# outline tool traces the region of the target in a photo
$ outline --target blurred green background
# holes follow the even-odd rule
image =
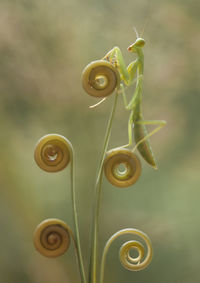
[[[133,188],[118,190],[104,179],[100,223],[100,248],[106,240],[119,229],[131,227],[140,229],[150,236],[154,249],[154,257],[150,266],[142,272],[128,272],[121,266],[118,257],[118,250],[124,239],[117,240],[112,246],[108,256],[105,278],[105,282],[116,282],[193,283],[200,282],[199,260],[200,242],[200,211],[199,136],[199,51],[200,39],[199,2],[194,0],[169,0],[165,1],[125,0],[70,0],[66,1],[40,0],[1,0],[0,5],[0,127],[1,131],[0,144],[0,220],[1,224],[0,283],[45,283],[80,282],[72,245],[67,254],[57,259],[45,258],[35,251],[32,241],[32,235],[36,225],[46,218],[57,217],[72,225],[71,197],[69,187],[69,170],[54,174],[45,173],[36,166],[33,159],[34,146],[39,138],[48,133],[56,133],[66,136],[72,143],[75,149],[77,201],[84,260],[88,266],[89,233],[96,171],[107,121],[113,100],[112,96],[100,106],[92,110],[88,106],[98,102],[83,91],[80,78],[82,70],[89,62],[101,58],[115,45],[120,47],[128,64],[134,57],[125,50],[135,40],[134,25],[140,34],[145,24],[144,37],[146,41],[145,52],[145,70],[143,112],[146,119],[160,119],[167,120],[167,126],[150,139],[158,162],[159,171],[155,171],[143,162],[143,172],[140,179]],[[124,110],[122,99],[119,99],[109,148],[127,143],[127,122],[129,113]]]

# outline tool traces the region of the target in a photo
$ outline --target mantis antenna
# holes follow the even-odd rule
[[[139,35],[137,31],[136,27],[133,27],[134,32],[136,33],[136,37],[139,38]]]
[[[143,26],[141,34],[139,35],[136,28],[134,26],[133,29],[136,34],[137,39],[138,38],[142,38],[144,33],[144,31],[148,22],[149,18],[146,18],[146,19]]]

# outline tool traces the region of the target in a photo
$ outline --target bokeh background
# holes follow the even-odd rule
[[[104,179],[100,223],[100,249],[111,235],[120,229],[130,227],[141,229],[150,236],[154,249],[154,257],[150,266],[142,272],[128,272],[121,266],[118,257],[118,249],[125,239],[119,239],[113,244],[109,253],[105,275],[105,283],[110,282],[200,283],[199,256],[200,246],[200,213],[199,134],[199,54],[200,36],[199,5],[198,1],[161,0],[97,0],[61,0],[57,1],[21,0],[1,0],[0,5],[0,163],[0,222],[1,226],[0,239],[1,244],[0,261],[0,283],[48,283],[79,282],[79,275],[72,245],[66,255],[56,259],[45,258],[35,251],[32,241],[32,235],[36,225],[46,218],[57,217],[72,225],[71,197],[69,187],[69,170],[54,174],[45,173],[36,166],[33,159],[33,150],[38,139],[48,133],[56,133],[66,136],[72,143],[75,150],[77,202],[85,266],[88,266],[92,202],[96,172],[107,121],[113,100],[112,95],[100,106],[92,110],[88,106],[98,102],[83,91],[81,84],[81,72],[86,65],[93,60],[99,59],[115,45],[120,47],[128,64],[135,57],[125,50],[135,39],[134,25],[140,34],[144,26],[145,49],[145,70],[143,112],[146,119],[160,119],[167,120],[167,126],[151,138],[152,147],[157,158],[159,170],[155,171],[143,162],[143,174],[134,187],[121,190],[114,187]],[[127,143],[127,122],[129,113],[124,110],[123,101],[119,99],[109,148]]]

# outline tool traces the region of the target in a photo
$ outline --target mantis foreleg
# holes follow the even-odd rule
[[[114,65],[118,69],[121,76],[122,82],[123,80],[126,85],[130,85],[136,74],[137,69],[138,65],[138,59],[137,59],[128,65],[128,67],[127,68],[122,54],[120,49],[117,47],[115,47],[107,53],[104,57],[103,59],[108,61]]]
[[[122,94],[123,99],[125,107],[129,106],[128,105],[127,99],[124,86],[122,82],[120,85],[120,90]]]
[[[137,94],[139,90],[141,80],[143,77],[143,75],[139,75],[136,79],[132,80],[132,84],[136,83],[137,81],[137,86],[135,90],[132,98],[129,102],[129,104],[127,101],[127,97],[125,92],[125,88],[122,82],[120,85],[120,91],[118,92],[122,93],[124,104],[126,109],[129,110],[133,110],[134,108],[134,104],[136,107],[137,101],[136,102],[137,98]]]

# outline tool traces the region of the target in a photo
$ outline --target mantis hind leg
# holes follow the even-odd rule
[[[134,124],[141,125],[158,125],[158,127],[157,127],[149,133],[142,138],[142,139],[138,141],[133,149],[133,153],[139,145],[150,138],[150,137],[156,133],[166,125],[166,121],[162,120],[139,120]]]
[[[133,125],[132,112],[129,118],[128,125],[128,140],[129,140],[128,144],[126,144],[122,146],[119,147],[122,148],[128,147],[132,145],[133,141],[132,136],[133,138],[133,127],[134,123]]]
[[[131,146],[133,142],[132,135],[133,137],[133,127],[134,123],[133,125],[132,113],[131,113],[128,123],[128,135],[129,143],[118,147],[114,148],[115,149],[125,148]]]

